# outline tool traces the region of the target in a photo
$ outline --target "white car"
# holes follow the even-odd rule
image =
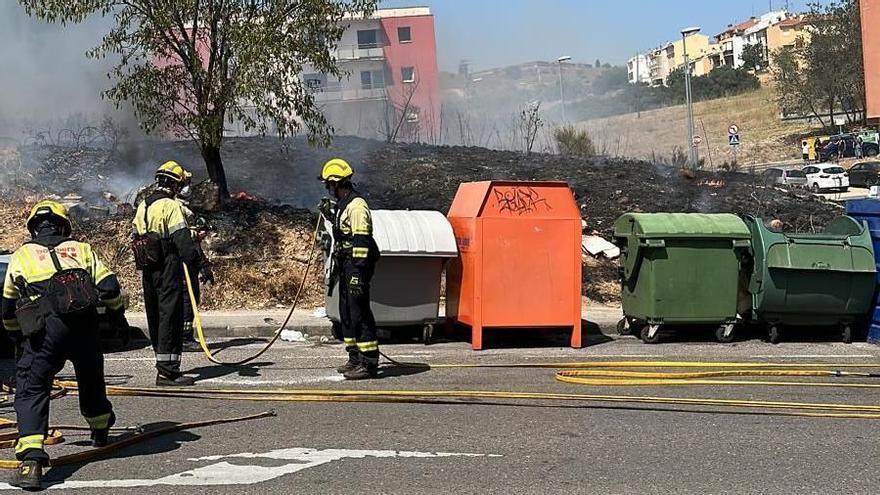
[[[807,166],[802,169],[807,179],[806,187],[815,193],[834,189],[846,192],[849,188],[849,178],[845,170],[841,166],[831,163],[819,163],[819,164]]]

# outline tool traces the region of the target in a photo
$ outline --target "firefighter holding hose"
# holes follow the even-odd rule
[[[118,279],[99,259],[89,244],[76,241],[70,238],[72,228],[66,207],[53,201],[45,200],[34,205],[27,220],[27,228],[33,238],[12,255],[3,285],[2,316],[5,328],[22,349],[16,364],[16,387],[14,405],[17,417],[19,435],[15,445],[15,455],[21,464],[12,485],[29,490],[41,489],[42,471],[50,459],[43,447],[48,431],[50,395],[54,378],[69,359],[73,364],[78,384],[80,409],[90,428],[92,445],[99,447],[107,445],[109,432],[115,421],[111,404],[107,398],[99,336],[97,306],[99,300],[103,302],[110,316],[118,322],[124,318],[124,304]]]
[[[193,385],[194,379],[183,374],[180,369],[183,340],[183,309],[184,291],[182,263],[186,263],[190,266],[199,265],[201,260],[187,224],[181,204],[175,198],[186,183],[188,173],[177,162],[169,161],[160,166],[155,175],[157,189],[138,205],[133,222],[134,232],[132,245],[136,266],[142,273],[145,306],[151,342],[155,352],[157,373],[156,384],[160,386],[184,386]],[[203,264],[199,267],[198,276],[205,282],[214,279],[209,265]]]
[[[378,373],[379,350],[374,317],[370,307],[370,284],[379,254],[378,248],[373,238],[371,213],[365,200],[355,189],[352,182],[353,170],[345,160],[335,157],[324,164],[320,178],[329,193],[337,201],[335,210],[330,209],[327,202],[322,203],[322,212],[333,223],[334,250],[332,254],[335,274],[330,281],[331,288],[337,279],[339,283],[339,306],[343,338],[348,356],[348,361],[336,370],[348,380],[376,378]]]

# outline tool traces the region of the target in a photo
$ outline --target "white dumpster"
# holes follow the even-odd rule
[[[371,284],[371,306],[378,327],[394,327],[423,325],[423,334],[427,342],[431,337],[439,312],[441,277],[446,261],[458,256],[456,241],[451,227],[445,215],[437,211],[373,210],[372,214],[374,238],[381,254]],[[338,290],[335,285],[331,294],[325,300],[327,315],[334,324],[334,335],[340,320]],[[329,283],[329,261],[325,256],[325,284]],[[332,228],[328,225],[327,231],[332,234]]]

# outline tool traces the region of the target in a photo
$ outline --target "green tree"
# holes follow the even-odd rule
[[[132,103],[145,131],[161,130],[193,139],[199,146],[210,179],[219,186],[220,200],[228,199],[227,180],[220,153],[225,123],[238,123],[247,130],[263,134],[273,131],[283,138],[305,129],[311,143],[329,144],[333,130],[316,105],[313,90],[297,76],[307,64],[316,72],[342,77],[346,74],[337,64],[334,51],[346,27],[345,21],[349,16],[368,15],[375,11],[377,0],[172,0],[19,0],[28,13],[52,22],[76,23],[94,14],[112,17],[113,25],[97,47],[87,53],[90,58],[119,57],[109,76],[115,83],[103,95],[116,103],[127,101]]]
[[[758,71],[766,68],[767,64],[765,58],[764,49],[761,44],[752,44],[744,46],[741,57],[743,62],[742,68],[752,71]]]
[[[777,88],[777,102],[785,114],[797,113],[816,117],[825,127],[832,126],[835,114],[844,114],[850,123],[863,122],[859,117],[864,104],[865,93],[859,6],[857,0],[832,1],[829,5],[811,4],[811,10],[805,19],[810,33],[809,40],[799,40],[795,45],[777,50],[773,54],[774,66],[772,74]]]

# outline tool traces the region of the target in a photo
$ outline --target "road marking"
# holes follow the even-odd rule
[[[217,384],[240,385],[296,385],[344,381],[345,379],[341,374],[335,373],[333,375],[302,377],[291,378],[282,380],[266,380],[259,377],[253,377],[253,379],[241,378],[231,378],[223,377],[198,380],[198,384]]]
[[[868,354],[812,354],[790,355],[780,355],[769,354],[765,355],[751,355],[750,358],[846,358],[844,359],[853,358],[874,358],[876,355]]]
[[[492,458],[503,457],[498,454],[490,454],[380,450],[368,450],[290,448],[261,453],[245,453],[211,456],[187,459],[191,462],[220,461],[212,464],[156,479],[74,480],[70,480],[48,486],[49,489],[56,490],[83,488],[117,488],[150,487],[162,485],[187,486],[232,485],[248,485],[260,483],[332,462],[347,459],[382,458],[422,459],[441,458]],[[225,459],[268,459],[289,462],[276,466],[266,466],[259,462],[251,463],[239,461],[233,464]],[[0,490],[18,490],[7,483],[0,483]]]
[[[122,358],[108,357],[104,357],[104,361],[155,361],[155,357],[126,357]]]

